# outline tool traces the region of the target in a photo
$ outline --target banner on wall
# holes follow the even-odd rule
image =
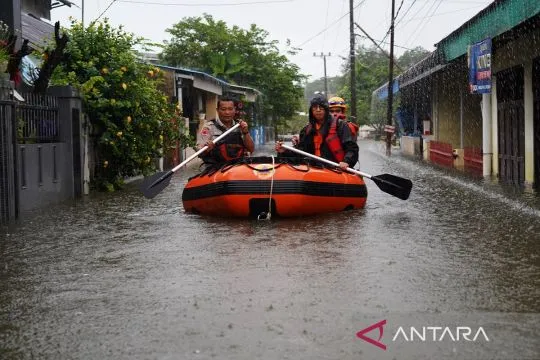
[[[491,67],[492,45],[491,37],[482,41],[469,46],[468,49],[469,83],[469,90],[471,94],[486,94],[491,93]]]

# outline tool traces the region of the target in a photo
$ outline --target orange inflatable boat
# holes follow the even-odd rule
[[[304,216],[364,208],[367,197],[367,190],[362,177],[334,168],[329,168],[318,162],[306,160],[302,162],[295,160],[270,157],[253,157],[226,164],[220,169],[207,171],[190,178],[185,187],[182,196],[183,205],[185,212],[227,217],[242,217],[263,218],[271,211],[271,216],[289,217]]]

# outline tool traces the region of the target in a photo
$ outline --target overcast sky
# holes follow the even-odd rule
[[[209,13],[216,19],[225,21],[229,26],[236,25],[246,29],[253,23],[269,32],[269,39],[278,40],[284,50],[286,40],[291,39],[291,45],[303,49],[296,55],[288,59],[300,66],[302,73],[309,75],[311,81],[324,76],[323,59],[312,54],[331,53],[327,60],[327,76],[340,75],[342,66],[349,50],[349,0],[115,0],[84,0],[85,23],[87,24],[105,12],[102,17],[107,17],[113,25],[124,25],[125,30],[157,42],[169,39],[169,34],[165,30],[185,17],[196,16]],[[402,0],[396,0],[396,11],[401,6],[396,22],[395,41],[396,46],[395,50],[398,56],[407,48],[421,46],[431,51],[434,45],[493,1],[487,0]],[[354,20],[377,41],[383,40],[390,24],[391,0],[354,0]],[[60,7],[51,12],[52,21],[60,20],[62,25],[69,26],[69,16],[81,19],[81,9],[76,7]],[[372,44],[369,40],[357,37],[357,43]],[[70,0],[78,5],[82,6],[82,0]],[[383,48],[388,49],[388,44],[382,43]],[[357,27],[355,33],[362,34]],[[389,35],[385,40],[389,42]]]

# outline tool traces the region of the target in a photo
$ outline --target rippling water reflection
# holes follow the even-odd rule
[[[202,358],[253,359],[257,358],[326,359],[356,359],[369,352],[353,335],[363,327],[366,315],[392,318],[393,314],[462,314],[503,314],[512,313],[533,314],[532,330],[538,323],[540,308],[540,214],[536,195],[516,193],[509,197],[506,190],[478,181],[473,181],[396,156],[389,159],[371,151],[373,144],[363,143],[361,161],[363,171],[373,174],[390,173],[410,178],[415,183],[410,199],[404,202],[382,192],[368,179],[368,203],[364,210],[299,219],[276,219],[269,221],[211,218],[183,213],[180,197],[189,172],[176,175],[168,188],[151,201],[144,199],[132,183],[122,193],[95,194],[79,202],[64,204],[33,215],[27,223],[4,230],[0,242],[0,353],[7,358]],[[538,342],[531,342],[526,329],[506,337],[530,358],[539,350]]]

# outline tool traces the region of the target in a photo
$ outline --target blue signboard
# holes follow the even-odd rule
[[[491,64],[492,42],[490,38],[469,46],[468,51],[469,79],[469,90],[471,94],[478,94],[491,93]]]

